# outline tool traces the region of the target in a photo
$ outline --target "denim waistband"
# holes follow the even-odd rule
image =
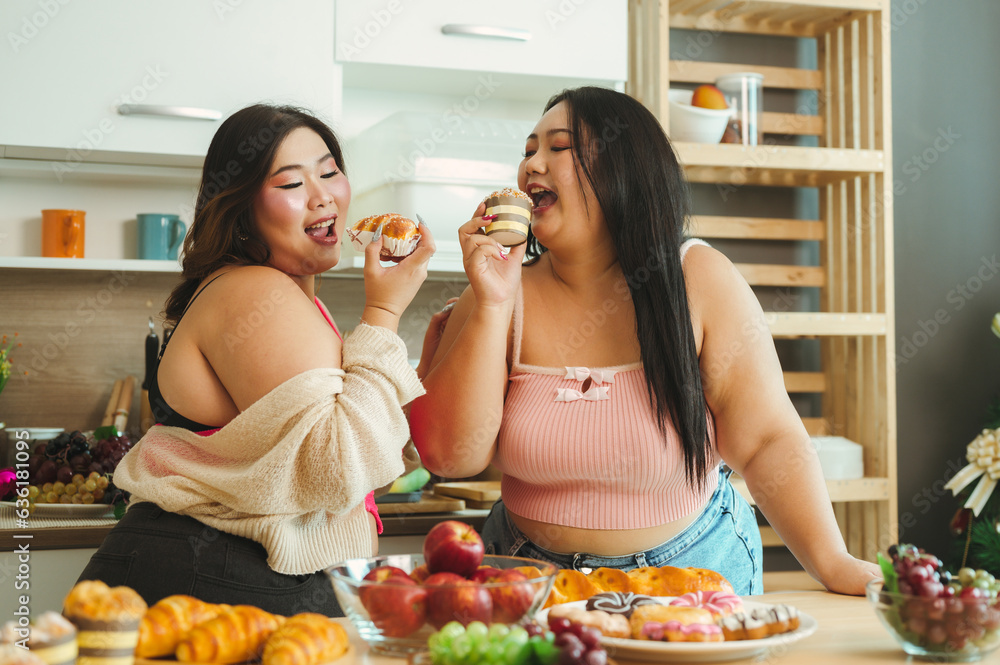
[[[524,544],[537,551],[547,559],[563,568],[582,569],[594,569],[603,567],[623,569],[651,565],[650,560],[668,558],[686,549],[713,526],[722,511],[727,492],[735,491],[728,480],[732,471],[725,467],[720,470],[717,487],[697,518],[682,531],[665,542],[650,549],[619,556],[606,556],[584,552],[570,553],[560,553],[545,549],[534,543],[519,529],[502,505],[497,506],[502,510],[506,527],[514,541],[512,551],[519,550]]]

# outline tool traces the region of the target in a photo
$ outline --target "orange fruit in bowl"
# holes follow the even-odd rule
[[[693,92],[691,100],[691,105],[697,107],[711,109],[726,109],[728,106],[724,95],[715,85],[705,84],[697,87]]]

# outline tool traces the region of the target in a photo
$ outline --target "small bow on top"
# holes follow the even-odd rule
[[[582,399],[588,401],[600,401],[610,399],[608,395],[608,386],[601,386],[595,385],[585,392],[573,389],[565,388],[561,388],[557,389],[557,395],[555,399],[556,402],[573,402]]]
[[[600,385],[604,383],[613,383],[616,370],[598,369],[592,369],[585,367],[566,367],[566,372],[565,379],[571,379],[583,382],[587,379],[590,378],[594,384]]]

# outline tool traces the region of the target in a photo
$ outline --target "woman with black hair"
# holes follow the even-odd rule
[[[317,277],[339,262],[351,192],[338,139],[323,122],[299,108],[259,104],[237,111],[220,126],[207,152],[193,223],[184,243],[183,277],[166,302],[166,323],[172,333],[162,347],[148,393],[156,423],[116,467],[115,484],[132,493],[128,510],[91,559],[80,578],[133,587],[150,604],[173,594],[187,594],[212,603],[253,605],[284,616],[307,611],[335,616],[343,614],[323,569],[345,559],[374,556],[381,525],[372,493],[404,473],[403,448],[409,436],[403,406],[423,391],[397,331],[399,319],[423,282],[435,243],[425,226],[417,249],[397,265],[386,269],[379,263],[380,239],[366,248],[364,275],[365,304],[360,325],[343,339],[325,305],[316,297]]]
[[[529,241],[507,253],[482,232],[484,206],[459,231],[470,286],[454,307],[424,381],[427,393],[411,405],[411,434],[427,469],[454,478],[476,475],[492,464],[502,472],[502,501],[493,508],[482,533],[490,552],[548,560],[563,568],[670,566],[710,568],[724,574],[740,595],[762,593],[762,547],[753,510],[728,482],[729,468],[743,476],[759,507],[808,572],[832,591],[860,594],[879,568],[849,555],[837,526],[814,449],[784,387],[781,369],[758,300],[729,260],[701,241],[684,238],[689,195],[672,147],[655,117],[636,100],[605,88],[583,87],[553,96],[528,140],[517,183],[534,201]]]

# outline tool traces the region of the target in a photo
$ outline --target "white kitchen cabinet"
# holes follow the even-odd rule
[[[70,166],[81,161],[115,161],[101,154],[126,153],[125,162],[164,163],[156,156],[203,156],[223,119],[243,106],[260,101],[298,104],[333,122],[340,114],[340,70],[333,57],[333,8],[329,0],[288,0],[278,3],[231,0],[177,0],[167,3],[127,0],[106,0],[100,3],[68,3],[64,0],[9,0],[0,5],[0,17],[8,42],[0,58],[3,103],[0,107],[0,154],[6,157],[34,157],[64,161]],[[181,108],[210,119],[147,114],[149,105]],[[123,104],[138,107],[133,114],[121,115]]]
[[[627,76],[627,3],[623,0],[512,0],[503,3],[463,0],[338,0],[336,12],[336,57],[343,63],[470,71],[608,81],[625,81]]]

